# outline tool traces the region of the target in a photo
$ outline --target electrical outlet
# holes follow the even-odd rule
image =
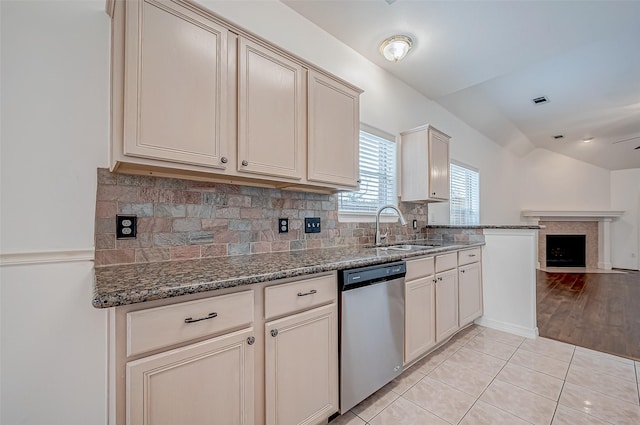
[[[278,221],[278,227],[279,233],[288,233],[289,227],[289,225],[288,218],[279,218]]]
[[[417,221],[415,218],[412,223],[412,225],[413,229],[417,229],[418,227]]]
[[[321,229],[321,222],[319,217],[308,217],[306,218],[305,219],[305,233],[320,233]]]
[[[135,239],[137,232],[137,217],[134,215],[116,215],[116,239]]]

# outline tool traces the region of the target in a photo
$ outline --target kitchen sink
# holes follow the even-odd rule
[[[396,245],[380,247],[372,247],[377,249],[386,250],[405,251],[409,251],[422,250],[432,248],[435,246],[431,245],[416,245],[404,244],[402,245]]]

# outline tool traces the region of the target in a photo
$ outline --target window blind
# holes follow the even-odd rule
[[[479,224],[479,172],[451,162],[450,167],[450,224]]]
[[[388,204],[397,205],[396,174],[396,146],[395,142],[374,135],[360,130],[359,147],[360,189],[356,191],[339,193],[339,210],[344,212],[367,213],[375,213],[379,207]]]

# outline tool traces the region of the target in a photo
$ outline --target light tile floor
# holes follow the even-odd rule
[[[472,326],[462,331],[444,346],[414,365],[393,381],[345,414],[333,420],[329,425],[511,425],[530,424],[541,425],[640,424],[640,363],[627,359],[543,338],[533,340],[478,326]]]

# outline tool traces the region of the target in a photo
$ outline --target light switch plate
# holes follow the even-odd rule
[[[321,222],[319,217],[308,217],[306,218],[305,219],[305,233],[320,233],[321,229]]]

